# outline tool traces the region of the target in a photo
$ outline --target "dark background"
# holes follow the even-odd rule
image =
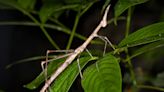
[[[4,90],[4,92],[27,92],[31,91],[23,87],[23,85],[28,83],[31,81],[41,72],[40,61],[29,62],[25,63],[18,64],[8,69],[5,68],[7,65],[22,59],[29,57],[45,55],[47,49],[53,49],[53,48],[44,35],[38,27],[16,26],[6,26],[2,25],[4,26],[0,26],[0,90]],[[143,4],[136,6],[134,13],[132,17],[132,24],[133,28],[130,29],[133,31],[142,27],[159,21],[163,21],[164,19],[164,3],[160,0],[151,0],[145,4]],[[82,34],[87,36],[91,33],[94,28],[98,23],[100,18],[100,14],[102,3],[101,5],[101,2],[94,5],[81,19],[78,28],[78,32]],[[108,26],[108,29],[113,30],[119,30],[119,33],[118,31],[114,31],[108,32],[109,31],[100,32],[100,34],[105,35],[111,38],[112,41],[117,44],[123,37],[124,30],[123,32],[124,26],[125,26],[124,22],[120,22],[117,29],[115,29],[114,25],[112,25]],[[0,21],[11,20],[28,20],[28,18],[20,12],[15,10],[5,10],[1,9],[0,12]],[[67,42],[67,40],[69,36],[67,35],[63,35],[62,33],[58,32],[52,32],[52,30],[48,29],[47,29],[49,33],[53,36],[54,39],[61,39],[59,40],[55,40],[59,45],[60,47],[64,48]],[[148,71],[153,74],[156,74],[164,70],[162,60],[163,62],[163,57],[160,57],[160,58],[156,64],[152,65],[150,69],[146,67],[147,71]],[[80,45],[83,41],[79,40],[80,39],[75,39],[73,43],[72,48],[75,48]],[[65,23],[70,25],[67,26],[71,26],[71,24],[72,23],[68,23],[68,19],[71,22],[71,17],[67,17],[63,16],[65,20],[61,19],[62,22],[66,21]],[[145,63],[138,63],[136,64],[141,65],[145,68]],[[109,17],[113,17],[113,13],[110,14]],[[76,89],[75,87],[70,90],[75,89]],[[154,92],[156,91],[151,91]]]

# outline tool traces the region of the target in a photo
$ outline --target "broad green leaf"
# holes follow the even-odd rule
[[[54,92],[68,92],[71,86],[78,75],[79,74],[79,70],[78,65],[76,61],[74,61],[60,76],[55,80],[51,87],[51,91]],[[86,64],[90,61],[92,60],[96,60],[98,58],[96,57],[91,58],[90,56],[87,56],[79,59],[81,69],[83,69]]]
[[[91,4],[95,2],[97,0],[93,0],[91,3],[91,1],[87,1],[87,2],[83,0],[81,1],[73,1],[71,4],[70,1],[67,0],[67,3],[65,0],[65,3],[64,3],[60,1],[56,1],[48,0],[51,2],[45,2],[39,13],[39,16],[42,23],[45,23],[48,19],[50,16],[55,16],[57,18],[66,10],[70,10],[79,11],[85,9]]]
[[[131,47],[139,45],[148,43],[160,40],[163,40],[164,38],[164,22],[160,22],[158,23],[152,24],[148,26],[142,28],[131,34],[126,38],[124,39],[120,42],[119,47]]]
[[[36,0],[17,0],[18,4],[25,9],[31,9],[31,11],[34,7],[36,2]]]
[[[130,58],[132,58],[144,53],[157,48],[162,47],[164,46],[164,40],[162,40],[160,41],[154,42],[144,46],[140,48],[135,50],[135,51]]]
[[[117,57],[115,57],[110,54],[106,54],[103,58],[97,61],[97,65],[96,63],[90,66],[84,71],[83,75],[82,86],[85,92],[121,92],[122,88],[122,83],[121,72],[119,64],[116,58]]]
[[[23,86],[25,87],[32,90],[33,89],[39,88],[38,87],[39,85],[45,81],[45,73],[42,71],[33,81]],[[48,76],[46,77],[49,77],[51,73],[52,75],[53,71],[55,71],[60,64],[64,61],[64,59],[61,59],[53,61],[48,64],[47,73]]]
[[[45,23],[49,17],[51,17],[53,13],[55,13],[54,16],[56,15],[57,16],[55,17],[60,16],[61,12],[59,9],[62,8],[63,4],[60,2],[50,1],[52,2],[45,2],[43,6],[41,8],[39,12],[39,16],[42,23]]]
[[[62,74],[63,75],[61,75],[56,79],[54,84],[52,85],[52,89],[57,87],[61,88],[57,85],[55,84],[58,83],[57,84],[61,82],[62,84],[64,82],[59,80],[60,79],[63,77],[64,78],[66,77],[68,72],[76,71],[76,74],[77,75],[74,75],[70,74],[72,75],[68,77],[75,78],[78,74],[80,72],[77,72],[79,70],[71,70],[69,69],[73,69],[71,68],[75,69],[75,63],[76,65],[77,66],[77,62],[72,62],[74,63],[70,65]],[[33,89],[39,88],[38,87],[39,85],[45,81],[45,77],[44,72],[41,72],[33,81],[24,86],[25,87],[32,90]],[[51,74],[63,63],[65,59],[61,59],[53,61],[48,64],[47,73],[48,73],[48,77],[50,77]],[[92,60],[96,59],[96,57],[92,58],[92,59],[89,57],[82,57],[84,58],[80,58],[80,63],[82,67],[80,68],[83,68],[84,64],[85,64]],[[69,89],[68,87],[64,87],[66,88],[62,90],[67,90]],[[70,87],[71,85],[72,84],[68,85],[66,85]],[[60,82],[55,82],[57,81],[61,81]],[[79,68],[77,67],[76,67],[76,69]],[[70,80],[69,83],[71,82]],[[73,84],[73,81],[72,82]]]
[[[149,0],[118,0],[118,1],[115,6],[114,8],[114,12],[115,16],[116,17],[120,16],[125,10],[132,6],[134,6],[138,4],[144,3]]]

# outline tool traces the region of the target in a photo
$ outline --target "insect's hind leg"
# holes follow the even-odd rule
[[[116,49],[109,39],[105,36],[96,35],[98,36],[95,37],[97,37],[104,41],[105,43],[103,54],[103,56],[104,56],[106,52],[107,42],[111,47],[115,52]]]
[[[70,55],[75,51],[73,50],[47,50],[45,59],[47,60],[41,62],[41,66],[42,70],[44,73],[45,79],[45,83],[46,83],[48,79],[47,76],[47,70],[48,62],[49,62],[59,59],[66,57]],[[57,56],[55,57],[51,57],[49,60],[49,54],[52,53],[63,53],[64,51],[66,54]]]

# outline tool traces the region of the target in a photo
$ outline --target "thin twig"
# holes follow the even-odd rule
[[[69,64],[71,64],[74,59],[82,52],[85,50],[88,45],[92,40],[92,39],[96,37],[98,32],[101,28],[102,27],[106,27],[107,23],[107,14],[109,10],[110,6],[109,4],[105,11],[103,18],[99,24],[93,32],[83,44],[76,49],[75,50],[73,53],[73,54],[70,55],[60,67],[56,70],[46,82],[45,84],[40,91],[41,92],[46,92],[47,89],[54,80],[67,68]]]

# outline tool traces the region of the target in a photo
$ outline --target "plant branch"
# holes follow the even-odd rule
[[[8,22],[4,21],[6,22],[2,21],[4,22],[0,22],[0,25],[17,25],[30,26],[40,26],[36,24],[36,23],[28,21],[22,21],[24,22],[20,21],[6,21]],[[71,33],[70,29],[69,29],[65,27],[58,26],[53,24],[44,24],[43,26],[46,28],[54,29],[55,30],[62,32],[66,34],[71,34]],[[82,40],[85,40],[88,39],[84,36],[77,33],[75,33],[75,37],[76,37]],[[90,42],[93,44],[102,44],[102,42],[93,40]]]
[[[145,85],[137,85],[138,88],[151,89],[160,91],[164,92],[164,88],[157,87],[153,86]]]
[[[125,49],[126,56],[127,54],[126,58],[129,68],[131,76],[131,78],[134,86],[135,84],[136,86],[136,81],[135,74],[133,70],[133,66],[131,62],[131,59],[129,55],[128,48]],[[131,7],[128,9],[128,13],[126,22],[126,26],[125,39],[129,34],[131,21],[131,14],[132,12]]]
[[[76,16],[74,25],[70,36],[69,40],[67,44],[66,50],[70,49],[70,47],[72,43],[75,32],[79,21],[80,15],[79,17],[79,12]]]
[[[76,49],[75,50],[65,61],[51,76],[45,83],[45,84],[40,91],[41,92],[45,92],[50,85],[63,71],[67,68],[69,64],[71,64],[74,59],[82,52],[85,50],[83,49],[87,49],[86,48],[91,41],[91,40],[97,36],[97,34],[101,28],[102,27],[106,27],[107,23],[107,14],[109,10],[110,5],[109,4],[105,11],[103,18],[99,24],[93,32],[83,44]]]

